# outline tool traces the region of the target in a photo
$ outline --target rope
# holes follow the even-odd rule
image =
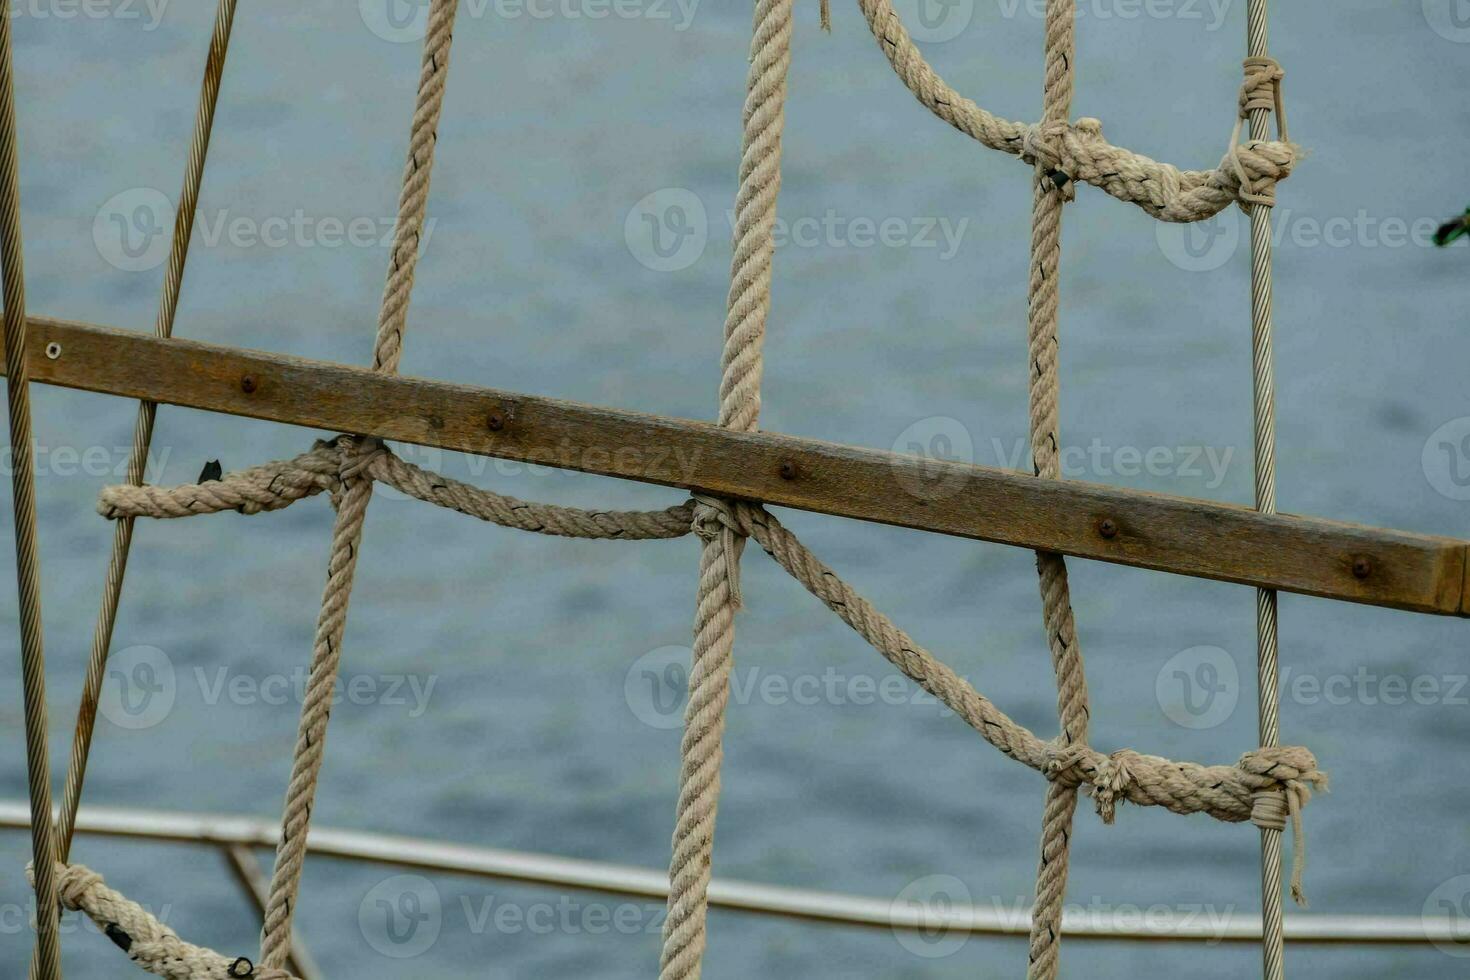
[[[734,642],[734,616],[741,603],[738,570],[745,537],[730,530],[731,505],[715,498],[697,497],[692,525],[702,541],[688,701],[681,747],[681,766],[670,870],[670,887],[660,963],[660,980],[690,980],[699,976],[705,944],[707,897],[720,786],[720,764]],[[755,8],[743,124],[742,155],[736,204],[735,237],[725,326],[718,424],[739,431],[755,431],[759,419],[763,337],[769,311],[774,222],[781,179],[780,162],[794,0],[759,0]]]
[[[1035,474],[1042,479],[1060,479],[1058,349],[1060,236],[1063,205],[1070,195],[1070,160],[1048,161],[1038,155],[1035,166],[1029,299],[1030,433]],[[1028,978],[1050,980],[1057,976],[1062,909],[1068,873],[1071,829],[1077,803],[1077,786],[1055,779],[1048,787],[1044,806],[1040,857],[1030,939]],[[1038,552],[1036,556],[1045,630],[1057,684],[1062,748],[1086,744],[1089,718],[1087,686],[1070,600],[1066,564],[1059,553]],[[1041,137],[1066,127],[1074,85],[1076,0],[1047,0],[1045,26],[1045,67]]]
[[[1160,221],[1189,222],[1205,220],[1241,198],[1242,179],[1247,189],[1272,184],[1289,175],[1299,157],[1296,147],[1284,139],[1273,143],[1262,138],[1232,150],[1215,170],[1184,171],[1106,142],[1096,120],[1079,120],[1037,132],[1025,124],[998,118],[956,91],[924,59],[889,0],[858,0],[869,27],[898,77],[923,105],[945,122],[988,147],[1018,156],[1031,163],[1039,155],[1051,170],[1062,170],[1061,161],[1067,161],[1065,172],[1071,180],[1096,186],[1115,198],[1137,205]]]
[[[298,500],[324,492],[339,498],[344,489],[340,474],[345,460],[357,454],[357,438],[343,436],[329,442],[319,442],[312,450],[296,457],[222,475],[218,480],[169,488],[125,485],[103,489],[97,510],[110,520],[146,517],[167,519],[230,511],[253,514],[282,509]],[[670,539],[690,533],[693,509],[689,503],[659,511],[614,511],[586,510],[533,503],[487,491],[419,468],[383,448],[370,455],[365,474],[409,496],[505,527],[554,536],[615,540]]]
[[[309,681],[303,703],[291,773],[283,809],[282,828],[262,930],[261,961],[267,968],[282,969],[290,953],[291,925],[305,856],[307,832],[321,765],[348,604],[372,483],[363,471],[383,448],[377,440],[363,440],[344,456],[339,474],[342,484],[328,567],[328,578],[317,625]],[[419,235],[425,214],[439,118],[443,103],[456,0],[433,0],[430,8],[418,92],[397,219],[394,247],[382,303],[374,352],[374,369],[388,375],[397,371],[419,249]]]
[[[70,911],[81,911],[139,967],[157,976],[180,980],[298,980],[284,970],[256,967],[245,957],[229,957],[186,942],[144,908],[107,886],[101,875],[81,865],[68,865],[57,862],[54,871],[59,884],[61,905]],[[28,877],[35,878],[33,865],[26,868]]]
[[[481,520],[542,534],[597,539],[668,539],[694,532],[702,543],[695,632],[660,980],[697,979],[705,946],[707,904],[743,545],[749,537],[901,671],[950,708],[1000,751],[1043,773],[1048,781],[1028,968],[1032,980],[1056,978],[1071,829],[1079,792],[1087,792],[1104,824],[1124,801],[1258,825],[1262,838],[1266,976],[1281,977],[1280,836],[1290,825],[1295,839],[1290,892],[1301,902],[1305,850],[1301,814],[1313,791],[1328,784],[1308,749],[1277,744],[1275,593],[1259,592],[1261,745],[1231,766],[1204,766],[1121,749],[1106,755],[1089,745],[1087,687],[1061,554],[1036,554],[1044,620],[1058,691],[1059,735],[1048,742],[1013,721],[838,577],[759,504],[696,493],[690,502],[660,511],[595,511],[519,501],[420,469],[399,459],[376,438],[343,434],[296,457],[174,488],[142,485],[154,406],[143,402],[127,484],[103,490],[97,509],[119,524],[81,712],[94,710],[135,518],[175,518],[232,510],[249,515],[277,510],[326,492],[338,513],[261,941],[261,966],[188,944],[85,867],[50,861],[50,843],[35,839],[41,904],[85,911],[141,967],[164,977],[294,980],[284,969],[363,523],[374,481]],[[1043,117],[1031,126],[998,119],[951,90],[917,52],[888,0],[858,0],[894,69],[925,106],[985,144],[1014,154],[1033,166],[1034,195],[1028,330],[1030,431],[1036,477],[1059,480],[1058,333],[1061,212],[1080,181],[1090,183],[1167,221],[1199,221],[1237,200],[1252,214],[1257,509],[1274,514],[1274,418],[1270,342],[1270,204],[1296,158],[1285,125],[1279,64],[1266,55],[1265,0],[1249,0],[1250,50],[1229,152],[1215,172],[1184,172],[1107,144],[1096,119],[1069,121],[1075,63],[1075,0],[1047,0]],[[737,431],[757,430],[763,342],[770,306],[771,267],[794,0],[760,0],[755,11],[717,423]],[[372,362],[376,371],[397,373],[424,217],[455,13],[455,0],[433,0],[395,238]],[[221,0],[156,333],[170,336],[235,1]],[[8,25],[2,23],[0,149],[5,153],[4,241],[7,359],[11,379],[25,380]],[[28,747],[40,746],[44,774],[44,698],[33,700],[31,667],[40,660],[39,634],[26,634],[26,583],[22,577]],[[74,746],[61,832],[69,843],[91,735],[89,717]],[[17,418],[27,426],[23,383],[10,385],[14,444]],[[42,936],[33,976],[45,969],[47,933],[55,966],[55,921]],[[34,579],[33,500],[29,542],[17,552]],[[1277,112],[1280,140],[1267,141],[1270,111]],[[38,806],[35,761],[31,761],[33,806]],[[17,521],[25,537],[17,482]]]
[[[168,338],[172,333],[188,251],[237,0],[219,0],[180,197],[155,332],[157,337]],[[129,518],[117,522],[79,708],[57,831],[57,859],[64,863],[68,858],[87,767],[95,720],[132,540],[133,520]],[[136,486],[143,482],[156,414],[156,403],[142,400],[139,405],[127,474],[128,483]]]
[[[47,727],[44,650],[40,603],[39,560],[37,554],[35,499],[25,316],[24,266],[20,214],[17,141],[9,14],[0,17],[0,261],[9,430],[13,461],[12,478],[26,753],[33,858],[43,869],[33,882],[36,896],[36,975],[44,980],[60,980],[56,881],[51,869],[54,851]]]

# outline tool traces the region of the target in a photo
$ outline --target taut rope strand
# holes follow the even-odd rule
[[[349,599],[373,481],[363,471],[382,449],[377,440],[365,440],[343,458],[340,475],[343,486],[334,527],[326,586],[316,631],[309,681],[303,704],[289,785],[283,810],[282,829],[262,933],[261,960],[266,968],[281,969],[289,958],[291,926],[305,854],[311,811],[321,766]],[[389,272],[383,298],[374,353],[374,369],[387,375],[397,371],[426,207],[439,118],[442,107],[457,0],[433,0],[429,12],[416,107],[412,124]]]
[[[1073,163],[1061,161],[1050,163],[1038,157],[1035,164],[1029,301],[1030,435],[1035,473],[1042,479],[1060,479],[1058,350],[1060,236],[1063,205],[1071,189]],[[1068,871],[1071,829],[1077,801],[1077,785],[1054,779],[1047,788],[1030,941],[1028,976],[1033,980],[1051,980],[1057,975],[1062,911]],[[1088,693],[1070,599],[1066,566],[1062,555],[1039,551],[1036,556],[1046,635],[1058,688],[1061,746],[1066,749],[1086,744],[1088,731]],[[1046,0],[1042,133],[1065,127],[1069,115],[1074,81],[1075,39],[1075,0]]]
[[[699,977],[705,944],[708,888],[720,787],[723,736],[733,654],[735,612],[741,606],[738,569],[745,535],[733,532],[726,503],[705,497],[695,503],[693,524],[701,543],[689,693],[681,751],[681,769],[670,868],[670,888],[660,961],[660,980],[691,980]],[[740,431],[754,431],[758,425],[763,342],[769,308],[774,224],[781,177],[780,162],[794,0],[759,0],[754,11],[736,212],[734,244],[724,337],[718,423]]]
[[[24,720],[33,859],[41,869],[34,881],[36,900],[36,975],[43,980],[60,980],[58,929],[57,883],[53,872],[54,846],[52,818],[44,654],[36,531],[35,496],[28,382],[23,251],[20,213],[17,141],[11,37],[11,12],[0,13],[0,281],[3,292],[3,326],[12,470],[13,505],[18,592]]]

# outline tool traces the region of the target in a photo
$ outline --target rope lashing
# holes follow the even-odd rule
[[[1079,165],[1071,149],[1075,142],[1065,138],[1074,131],[1088,138],[1102,139],[1102,124],[1100,120],[1084,116],[1072,126],[1063,121],[1032,124],[1026,127],[1022,140],[1020,155],[1023,162],[1037,166],[1039,174],[1051,180],[1067,201],[1074,200],[1076,183],[1072,174],[1078,171]]]
[[[1256,826],[1283,832],[1290,823],[1294,842],[1291,894],[1298,905],[1307,906],[1303,885],[1306,852],[1302,813],[1314,789],[1327,790],[1329,777],[1318,769],[1311,751],[1297,745],[1257,749],[1243,756],[1235,767],[1246,785],[1251,785],[1249,819]],[[1135,769],[1144,774],[1153,769],[1146,756],[1124,748],[1104,757],[1085,744],[1050,747],[1042,770],[1048,779],[1064,784],[1084,787],[1093,797],[1097,813],[1105,824],[1113,824],[1117,806],[1139,790]]]
[[[695,493],[692,497],[694,508],[691,526],[695,534],[703,540],[710,541],[718,536],[722,539],[721,558],[730,593],[730,601],[737,610],[743,606],[743,600],[740,585],[740,557],[743,551],[746,535],[740,526],[731,503],[721,498]]]
[[[1239,97],[1239,109],[1230,141],[1227,157],[1239,182],[1239,197],[1242,207],[1247,203],[1274,207],[1277,176],[1248,166],[1246,152],[1258,149],[1265,144],[1260,141],[1249,141],[1244,145],[1240,144],[1242,129],[1252,110],[1273,110],[1277,119],[1278,138],[1281,143],[1290,145],[1282,91],[1284,70],[1273,57],[1251,57],[1244,60],[1244,78]]]
[[[107,886],[101,875],[82,865],[56,862],[55,872],[62,908],[82,912],[136,964],[145,971],[168,980],[298,980],[293,975],[282,970],[255,966],[248,958],[227,956],[186,942],[144,908]],[[28,863],[26,870],[28,879],[34,880],[34,867]]]

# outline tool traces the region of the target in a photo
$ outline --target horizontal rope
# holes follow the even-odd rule
[[[1075,181],[1094,185],[1117,199],[1137,205],[1157,219],[1170,222],[1193,222],[1208,219],[1233,203],[1252,197],[1289,175],[1299,157],[1297,146],[1285,141],[1250,141],[1231,150],[1214,170],[1186,171],[1110,143],[1102,136],[1102,123],[1086,117],[1074,123],[1031,125],[998,117],[955,90],[933,69],[916,46],[889,0],[858,0],[870,28],[897,75],[921,103],[941,119],[990,148],[1015,155],[1030,163],[1039,162],[1063,184]],[[1260,90],[1260,72],[1247,65],[1250,99]]]
[[[599,511],[532,503],[481,489],[443,475],[431,473],[401,459],[382,446],[363,463],[367,475],[410,496],[498,525],[549,535],[595,539],[668,539],[690,534],[694,507],[689,503],[659,511]],[[347,454],[356,446],[356,437],[342,436],[330,441],[319,441],[312,450],[288,460],[272,462],[223,475],[219,480],[169,487],[120,485],[104,488],[99,497],[98,512],[110,519],[133,517],[176,518],[229,511],[251,514],[282,509],[305,497],[328,491],[335,499],[341,492],[340,470]]]
[[[58,863],[54,864],[62,908],[84,913],[143,970],[169,980],[298,980],[284,970],[256,967],[248,958],[227,956],[186,942],[140,905],[107,886],[102,876],[82,865]],[[27,865],[27,878],[34,880],[34,866]]]

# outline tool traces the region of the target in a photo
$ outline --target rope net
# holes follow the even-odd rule
[[[1308,749],[1275,744],[1275,593],[1260,593],[1262,742],[1232,765],[1199,765],[1121,749],[1107,755],[1088,744],[1088,690],[1062,555],[1036,554],[1045,631],[1057,684],[1060,733],[1047,740],[1018,724],[854,590],[758,502],[701,495],[661,511],[586,510],[518,500],[421,469],[401,459],[375,437],[341,434],[292,459],[255,466],[196,484],[160,488],[142,482],[155,406],[141,405],[128,483],[103,490],[97,510],[117,527],[61,812],[55,858],[40,876],[64,908],[85,913],[142,969],[166,978],[288,979],[291,931],[366,509],[376,483],[490,523],[541,534],[607,540],[671,539],[693,532],[701,544],[693,645],[660,980],[690,980],[701,975],[710,877],[743,548],[749,538],[912,681],[941,701],[999,751],[1043,774],[1047,783],[1027,977],[1048,980],[1057,976],[1072,823],[1080,792],[1090,795],[1100,819],[1111,824],[1122,802],[1258,825],[1263,840],[1264,973],[1281,976],[1280,834],[1290,824],[1295,836],[1290,892],[1302,902],[1302,808],[1327,781]],[[181,518],[227,511],[259,515],[325,493],[337,515],[258,959],[224,955],[189,943],[68,855],[133,522],[138,518]],[[1253,233],[1253,329],[1257,399],[1257,508],[1274,511],[1274,424],[1270,401],[1270,214],[1276,183],[1290,174],[1298,153],[1286,137],[1280,66],[1265,54],[1264,0],[1250,0],[1251,48],[1228,152],[1213,170],[1185,171],[1108,143],[1097,119],[1069,120],[1075,65],[1075,0],[1046,0],[1043,118],[1033,125],[1001,120],[954,90],[926,62],[888,0],[857,0],[872,33],[899,79],[939,118],[987,147],[1015,155],[1032,167],[1033,203],[1028,339],[1030,434],[1036,478],[1059,479],[1058,327],[1061,217],[1079,184],[1089,184],[1164,221],[1199,221],[1236,202],[1252,215]],[[755,5],[717,420],[722,427],[749,432],[758,426],[763,342],[771,301],[771,274],[794,0],[759,0]],[[400,359],[447,77],[457,0],[432,0],[392,254],[380,312],[372,369],[395,374]],[[220,0],[157,326],[159,336],[170,335],[236,0]],[[57,976],[53,955],[32,961],[32,977]],[[1272,111],[1281,130],[1278,141],[1265,138]]]

